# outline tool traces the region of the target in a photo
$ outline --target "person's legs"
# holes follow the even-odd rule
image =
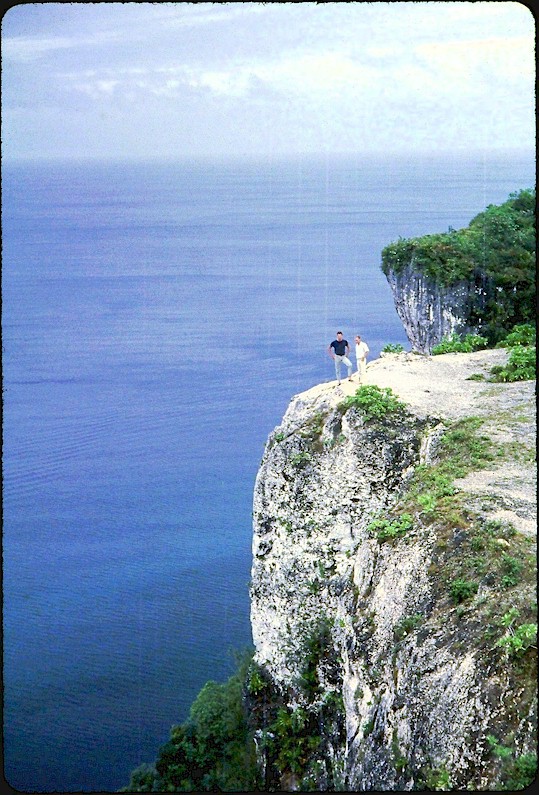
[[[360,380],[364,380],[366,372],[366,360],[365,358],[361,358],[359,362]]]
[[[347,366],[348,376],[349,380],[351,380],[353,367],[351,360],[349,359],[345,356],[343,356],[342,359],[343,363]]]
[[[338,355],[335,355],[335,359],[334,360],[335,364],[335,368],[336,378],[340,384],[341,376],[341,363],[342,357]]]

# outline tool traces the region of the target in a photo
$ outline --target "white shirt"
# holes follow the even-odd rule
[[[369,351],[369,347],[365,342],[361,341],[360,343],[356,343],[355,347],[356,353],[356,357],[358,360],[361,359],[366,358],[366,355]]]

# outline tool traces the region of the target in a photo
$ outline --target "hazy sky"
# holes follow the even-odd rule
[[[2,157],[179,157],[199,155],[274,155],[299,152],[348,152],[496,148],[535,148],[535,90],[534,19],[527,5],[515,2],[429,2],[243,3],[34,3],[11,6],[2,20]]]

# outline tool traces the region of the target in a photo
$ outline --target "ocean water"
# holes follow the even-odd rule
[[[534,154],[477,155],[473,156],[295,159],[265,162],[4,164],[2,174],[3,495],[3,613],[4,775],[13,787],[24,792],[113,791],[128,783],[131,769],[154,760],[172,725],[184,721],[194,698],[207,679],[222,681],[234,670],[234,653],[250,646],[248,583],[250,574],[252,489],[267,434],[278,424],[293,394],[333,377],[333,363],[324,351],[340,327],[350,341],[359,331],[376,358],[386,342],[408,345],[379,262],[382,247],[400,238],[461,228],[489,204],[503,202],[511,192],[535,185]]]

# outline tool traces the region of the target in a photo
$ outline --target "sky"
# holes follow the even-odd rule
[[[429,2],[417,2],[139,3],[27,3],[11,6],[2,18],[2,159],[52,158],[170,158],[278,156],[302,153],[373,153],[499,149],[535,149],[535,20],[527,5],[517,2]]]

